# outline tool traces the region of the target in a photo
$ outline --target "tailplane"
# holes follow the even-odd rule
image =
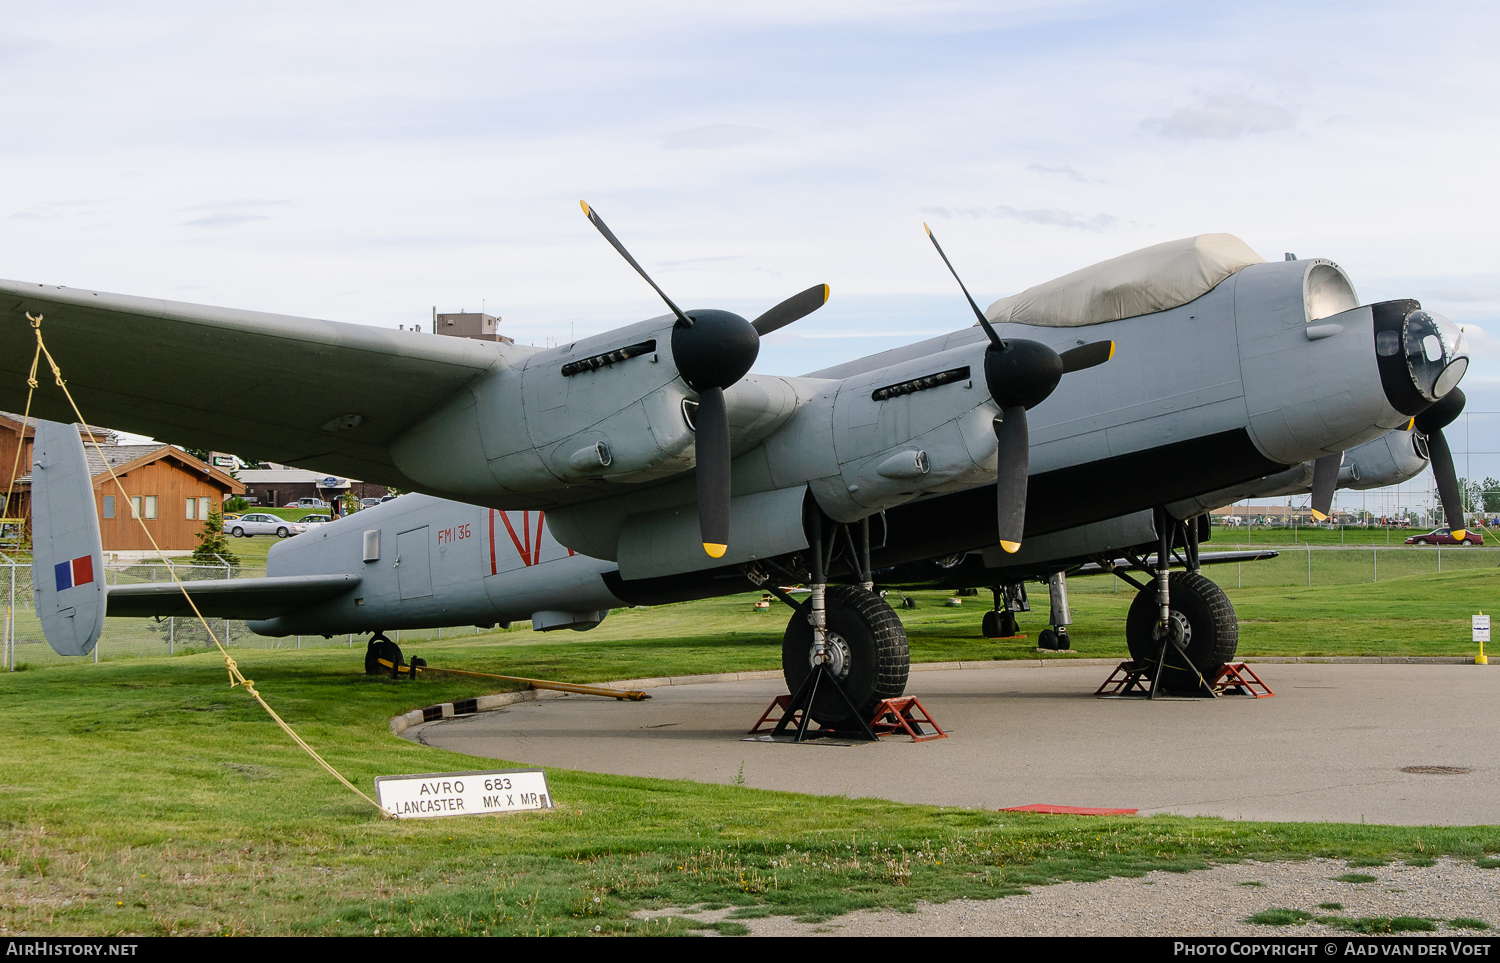
[[[46,640],[60,656],[83,656],[92,651],[102,632],[106,607],[101,537],[90,472],[79,432],[72,426],[38,420],[33,453],[32,484],[33,581],[37,612]]]

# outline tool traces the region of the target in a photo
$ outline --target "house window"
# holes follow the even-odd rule
[[[207,520],[211,517],[210,497],[200,497],[198,500],[199,504],[198,508],[199,518]]]
[[[115,496],[107,495],[103,497],[103,517],[107,519],[113,519],[115,516]]]
[[[153,519],[157,518],[157,496],[144,496],[144,506],[145,518],[149,519]]]
[[[142,518],[141,513],[142,500],[140,496],[131,496],[131,518],[136,519]]]
[[[189,497],[186,501],[185,518],[191,520],[196,518],[197,499]]]

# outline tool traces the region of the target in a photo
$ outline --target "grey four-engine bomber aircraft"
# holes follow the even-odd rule
[[[20,407],[36,317],[86,416],[118,428],[418,491],[276,546],[258,602],[230,583],[192,589],[218,615],[246,617],[265,634],[372,632],[371,655],[385,650],[384,629],[531,620],[537,628],[590,627],[616,606],[685,600],[804,582],[813,590],[787,625],[783,659],[790,686],[825,664],[862,706],[904,690],[908,657],[898,618],[872,590],[876,572],[921,560],[981,553],[996,583],[1053,569],[1055,562],[1139,545],[1143,513],[1159,551],[1126,628],[1132,653],[1148,660],[1172,647],[1205,671],[1234,651],[1232,607],[1196,569],[1203,499],[1313,462],[1336,480],[1342,454],[1441,410],[1469,363],[1461,330],[1409,299],[1361,305],[1345,272],[1324,258],[1267,262],[1232,235],[1201,235],[1123,255],[992,303],[972,327],[797,378],[751,374],[760,339],[820,307],[829,289],[819,284],[749,321],[723,310],[680,310],[586,205],[587,217],[664,299],[670,314],[552,348],[526,348],[18,282],[0,282],[0,407]],[[181,603],[123,588],[108,594],[114,614],[182,614]],[[32,409],[45,418],[72,418],[62,399],[39,392]],[[1181,549],[1191,571],[1169,573],[1170,555]]]

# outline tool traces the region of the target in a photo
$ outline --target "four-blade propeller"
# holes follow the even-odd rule
[[[705,552],[712,558],[722,558],[728,548],[731,498],[730,436],[724,392],[747,374],[758,356],[759,338],[792,323],[820,308],[830,295],[828,285],[819,284],[787,299],[750,322],[731,312],[710,309],[684,313],[650,277],[586,202],[580,202],[583,212],[604,237],[660,296],[677,319],[671,335],[671,357],[681,377],[699,396],[699,406],[694,421],[697,458],[697,496],[701,537]]]
[[[1021,339],[1002,340],[967,290],[927,224],[923,228],[962,290],[990,341],[984,356],[985,383],[1000,412],[993,422],[998,446],[997,509],[1000,546],[1009,554],[1019,550],[1024,531],[1029,465],[1029,438],[1026,411],[1049,397],[1063,375],[1107,362],[1114,354],[1114,341],[1103,341],[1079,346],[1059,354],[1040,342]]]

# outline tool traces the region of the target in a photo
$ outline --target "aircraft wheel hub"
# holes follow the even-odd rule
[[[847,642],[836,633],[829,632],[825,653],[829,668],[836,679],[843,681],[848,677],[852,663],[852,657],[850,648]],[[809,664],[816,666],[816,645],[809,649]]]
[[[1165,629],[1170,633],[1170,640],[1176,648],[1185,648],[1191,643],[1192,635],[1192,628],[1185,614],[1172,609]],[[1163,626],[1158,622],[1153,634],[1154,638],[1159,642],[1163,637]]]

